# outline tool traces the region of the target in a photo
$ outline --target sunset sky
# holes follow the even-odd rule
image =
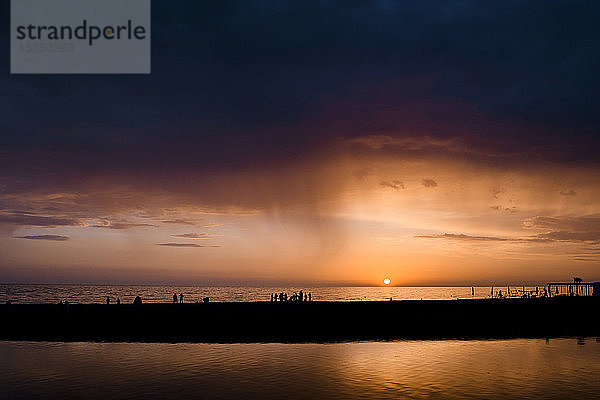
[[[0,282],[55,282],[233,284],[308,283],[378,285],[388,276],[394,285],[509,284],[573,279],[600,280],[600,30],[600,3],[584,1],[286,1],[153,1],[152,6],[152,73],[148,75],[9,75],[9,29],[0,30],[0,176]],[[9,25],[9,3],[0,5],[2,27]]]

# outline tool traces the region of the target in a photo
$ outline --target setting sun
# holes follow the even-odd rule
[[[389,285],[391,282],[392,281],[388,278],[385,278],[383,281],[383,282],[385,285]]]

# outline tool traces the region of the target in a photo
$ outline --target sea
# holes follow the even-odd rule
[[[28,342],[0,341],[0,397],[4,399],[166,399],[479,399],[557,399],[600,399],[600,342],[594,338],[482,340],[464,341],[459,340],[288,344],[272,343],[252,344],[90,343]]]
[[[282,287],[252,286],[177,286],[161,285],[157,286],[145,285],[89,285],[73,284],[65,285],[43,284],[0,284],[0,301],[5,302],[9,300],[13,303],[55,303],[67,301],[72,304],[105,303],[107,296],[114,302],[118,297],[122,303],[131,303],[138,294],[143,302],[156,303],[172,302],[174,294],[184,294],[184,302],[202,302],[202,298],[209,297],[210,301],[227,302],[270,301],[271,293],[285,293],[291,296],[295,293],[311,294],[311,299],[315,301],[369,301],[413,299],[433,300],[437,299],[476,298],[489,297],[492,291],[491,287],[360,287],[317,286],[313,287],[289,286]],[[535,292],[536,287],[511,287],[510,292],[522,291]],[[493,287],[496,296],[499,290],[505,293],[510,288],[504,287]]]
[[[254,343],[232,344],[194,343],[145,343],[0,341],[0,399],[166,399],[503,399],[599,399],[600,393],[600,337],[569,337],[546,339],[395,341],[370,341],[331,343]],[[490,296],[491,287],[475,287],[473,295],[470,287],[421,288],[393,287],[216,287],[60,285],[0,285],[0,299],[21,303],[51,303],[67,300],[73,303],[103,303],[107,296],[129,303],[138,294],[147,302],[170,302],[174,293],[183,293],[185,301],[196,302],[208,296],[215,301],[270,301],[270,293],[310,292],[315,301],[354,301],[398,299],[446,299]],[[537,320],[532,315],[532,323],[548,323]]]

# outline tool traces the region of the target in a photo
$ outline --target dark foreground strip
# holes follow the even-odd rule
[[[327,342],[361,340],[426,339],[445,339],[449,338],[470,339],[525,337],[600,336],[600,297],[564,297],[548,299],[502,299],[418,301],[271,303],[267,302],[236,303],[111,305],[92,304],[63,306],[46,304],[36,305],[0,305],[0,339],[19,340],[84,341],[209,342]]]

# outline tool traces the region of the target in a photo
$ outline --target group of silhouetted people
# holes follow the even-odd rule
[[[303,302],[312,301],[312,293],[305,293],[301,290],[298,292],[294,292],[291,296],[284,292],[278,293],[270,293],[270,302]],[[172,301],[176,304],[180,304],[184,303],[184,294],[180,293],[178,296],[175,292],[172,297]],[[139,295],[134,298],[133,304],[139,305],[142,304],[142,300]],[[111,299],[108,295],[105,300],[106,304],[109,305],[111,304]],[[202,300],[203,303],[209,303],[209,297],[204,297]],[[62,299],[58,304],[68,306],[68,301],[63,302]],[[118,296],[115,302],[118,306],[122,303]],[[7,304],[11,303],[10,299]]]
[[[542,290],[535,286],[535,290],[526,290],[524,286],[520,291],[518,290],[513,290],[509,287],[503,292],[501,289],[496,292],[494,291],[494,287],[492,287],[490,293],[490,297],[503,298],[519,297],[524,298],[535,298],[540,297],[544,298],[549,297],[553,294],[545,288]],[[573,295],[572,293],[569,295]]]
[[[184,301],[184,297],[183,293],[180,293],[179,296],[179,303],[183,303]],[[178,298],[176,293],[174,293],[173,296],[173,303],[178,303]]]
[[[173,303],[177,303],[181,304],[184,303],[184,295],[185,294],[181,293],[178,295],[174,292],[172,299],[173,299]],[[141,304],[142,302],[140,296],[136,296],[136,297],[133,303],[136,304]],[[111,302],[110,296],[106,296],[106,303],[108,306]],[[204,297],[202,300],[203,303],[208,303],[209,301],[209,297]],[[120,298],[116,298],[116,304],[118,305],[121,303]]]
[[[134,298],[133,304],[139,305],[142,304],[142,300],[140,296],[139,295]],[[105,301],[107,305],[110,305],[111,301],[111,300],[110,296],[107,296]],[[117,297],[116,302],[115,300],[116,305],[120,305],[121,303],[121,301],[119,297]],[[67,303],[66,301],[65,303]]]
[[[180,293],[178,297],[176,293],[174,293],[172,297],[173,301],[174,305],[175,304],[179,303],[180,304],[184,303],[184,297],[183,293]],[[209,297],[204,297],[202,300],[203,303],[209,303]],[[198,303],[198,301],[195,302]]]
[[[270,301],[275,302],[280,301],[278,302],[299,301],[299,302],[306,301],[312,301],[312,293],[304,293],[301,289],[298,293],[294,292],[295,293],[288,297],[288,294],[283,292],[279,293],[271,293]]]
[[[110,303],[110,298],[108,295],[106,299],[106,304],[109,305]],[[121,302],[119,297],[117,297],[116,303],[118,306]]]
[[[69,301],[67,300],[66,299],[63,303],[63,300],[60,300],[58,304],[59,305],[68,307],[69,305]],[[136,304],[141,304],[141,298],[138,296],[136,296],[133,303]],[[107,296],[105,301],[107,305],[110,305],[111,301],[111,300],[110,296]],[[119,297],[117,297],[116,301],[116,305],[120,305],[121,303],[121,301]]]

